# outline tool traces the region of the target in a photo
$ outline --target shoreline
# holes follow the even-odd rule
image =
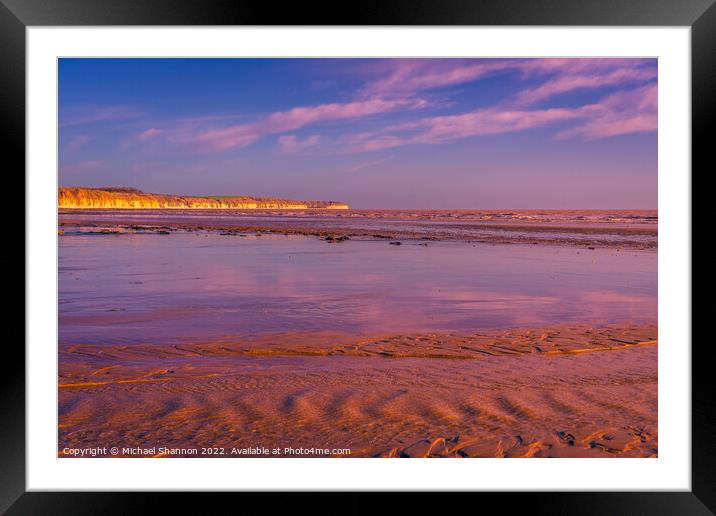
[[[88,228],[83,233],[120,234],[169,234],[173,232],[204,232],[230,236],[270,234],[294,236],[318,237],[333,243],[349,240],[401,240],[418,241],[425,245],[429,242],[459,241],[470,243],[551,245],[596,248],[640,250],[657,250],[657,228],[643,228],[587,225],[554,226],[537,223],[531,224],[461,223],[430,224],[423,227],[402,223],[375,227],[350,220],[344,225],[324,221],[316,222],[297,220],[272,220],[258,221],[252,224],[228,223],[222,220],[179,221],[163,219],[138,221],[131,218],[114,217],[111,221],[100,218],[73,219],[65,213],[58,222],[59,231],[66,235],[67,228],[77,229]]]

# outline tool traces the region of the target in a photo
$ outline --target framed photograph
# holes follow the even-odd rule
[[[461,491],[501,497],[510,506],[528,504],[543,512],[594,513],[710,514],[716,505],[708,374],[714,364],[708,350],[692,344],[692,169],[708,167],[706,124],[714,117],[716,8],[711,1],[626,2],[611,10],[596,2],[496,2],[376,6],[347,19],[303,6],[280,12],[225,2],[56,2],[0,0],[6,152],[25,168],[25,349],[11,346],[5,385],[0,508],[10,514],[128,512],[150,492],[283,491]],[[372,502],[353,494],[346,506],[362,513]]]

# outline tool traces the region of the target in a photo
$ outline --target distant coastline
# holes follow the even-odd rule
[[[313,201],[245,196],[185,196],[150,193],[128,187],[108,187],[100,188],[78,187],[59,187],[58,192],[58,207],[73,209],[228,209],[349,209],[346,203],[334,201]]]

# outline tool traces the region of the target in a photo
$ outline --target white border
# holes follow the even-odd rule
[[[346,489],[595,490],[690,490],[690,468],[690,313],[690,29],[686,27],[658,28],[243,28],[68,28],[31,27],[27,29],[27,259],[27,490],[116,490]],[[546,459],[524,460],[474,459],[469,460],[291,459],[58,459],[56,448],[56,298],[57,235],[56,230],[56,60],[58,56],[298,56],[458,56],[515,57],[654,56],[659,58],[659,356],[659,459]]]

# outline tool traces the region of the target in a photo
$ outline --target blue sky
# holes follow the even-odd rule
[[[651,59],[71,59],[59,60],[59,184],[65,186],[127,185],[151,192],[196,195],[249,195],[346,201],[354,208],[655,208],[657,204],[657,62]]]

